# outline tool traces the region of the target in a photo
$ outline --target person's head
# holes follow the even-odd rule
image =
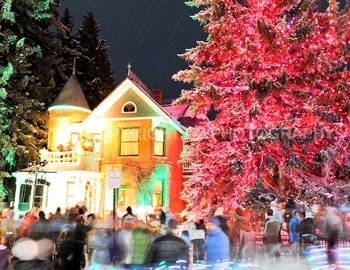
[[[161,211],[159,216],[160,222],[161,224],[165,224],[166,222],[166,215],[164,211]]]
[[[2,210],[2,216],[3,218],[7,218],[9,214],[9,210],[10,209],[6,208]]]
[[[54,214],[51,212],[49,212],[48,217],[49,220],[52,220],[54,218]]]
[[[46,217],[45,218],[45,213],[42,211],[40,211],[39,214],[39,219],[45,219]]]
[[[59,239],[63,240],[68,239],[70,239],[72,236],[73,229],[72,225],[68,224],[67,224],[63,226],[59,236]]]
[[[132,215],[133,214],[132,209],[129,205],[126,209],[127,213]]]
[[[174,219],[170,219],[168,223],[168,231],[171,232],[176,232],[176,231],[178,228],[180,224],[180,222],[178,222],[178,221]]]
[[[61,213],[61,208],[59,207],[57,207],[56,212],[56,214],[60,215]]]
[[[209,219],[207,225],[207,229],[210,231],[217,229],[219,229],[221,224],[220,219],[216,217],[213,217]]]
[[[31,215],[36,215],[38,211],[39,210],[35,207],[33,207],[30,212]]]
[[[87,217],[88,220],[95,220],[96,218],[94,214],[89,214]]]
[[[273,211],[270,207],[269,210],[268,208],[266,213],[268,217],[272,217],[273,215]]]

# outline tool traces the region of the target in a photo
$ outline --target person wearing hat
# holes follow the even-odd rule
[[[233,212],[232,217],[233,215],[233,223],[230,232],[230,237],[232,245],[232,256],[240,259],[243,258],[253,258],[255,249],[254,246],[255,234],[249,220],[249,211],[245,210],[238,206]]]
[[[155,239],[151,245],[146,256],[145,264],[150,265],[156,265],[160,263],[160,262],[164,262],[168,265],[174,265],[179,261],[183,261],[187,266],[189,262],[189,248],[185,241],[179,237],[175,235],[177,230],[180,223],[174,219],[170,219],[168,223],[168,229],[166,234]]]
[[[207,239],[205,244],[206,258],[208,263],[215,263],[220,262],[229,261],[229,252],[230,248],[228,236],[224,233],[220,227],[220,221],[217,217],[213,217],[209,219],[207,227],[208,231]]]

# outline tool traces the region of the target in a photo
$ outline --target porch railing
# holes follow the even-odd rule
[[[86,158],[99,160],[100,159],[100,155],[96,153],[84,151],[80,152],[76,151],[64,151],[60,152],[56,151],[41,150],[40,152],[41,158],[42,161],[46,161],[49,164],[71,165],[75,165],[79,163],[81,157],[85,157]]]

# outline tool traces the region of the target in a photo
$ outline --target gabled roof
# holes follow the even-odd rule
[[[73,74],[68,80],[62,90],[59,94],[56,99],[50,107],[51,108],[57,106],[69,106],[76,107],[88,110],[90,111],[90,108],[87,101],[82,89],[76,76]]]
[[[179,122],[182,126],[187,127],[192,127],[197,125],[203,121],[205,121],[209,118],[204,114],[196,114],[191,111],[190,106],[191,105],[185,104],[181,104],[179,105],[163,105],[162,107],[165,111]]]
[[[178,131],[182,134],[186,133],[185,132],[184,128],[172,117],[154,100],[152,96],[147,87],[143,84],[135,82],[135,78],[130,80],[129,76],[113,90],[111,94],[104,99],[92,112],[86,119],[83,123],[90,123],[107,111],[110,108],[129,90],[132,90],[139,96],[160,116],[169,124],[171,125]],[[143,88],[146,87],[146,89]]]

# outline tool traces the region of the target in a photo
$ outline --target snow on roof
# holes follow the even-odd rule
[[[191,111],[190,106],[190,105],[185,104],[183,105],[165,105],[161,107],[171,116],[179,122],[180,122],[182,126],[186,127],[195,126],[199,124],[203,120],[207,119],[207,116],[203,114],[196,114]]]

